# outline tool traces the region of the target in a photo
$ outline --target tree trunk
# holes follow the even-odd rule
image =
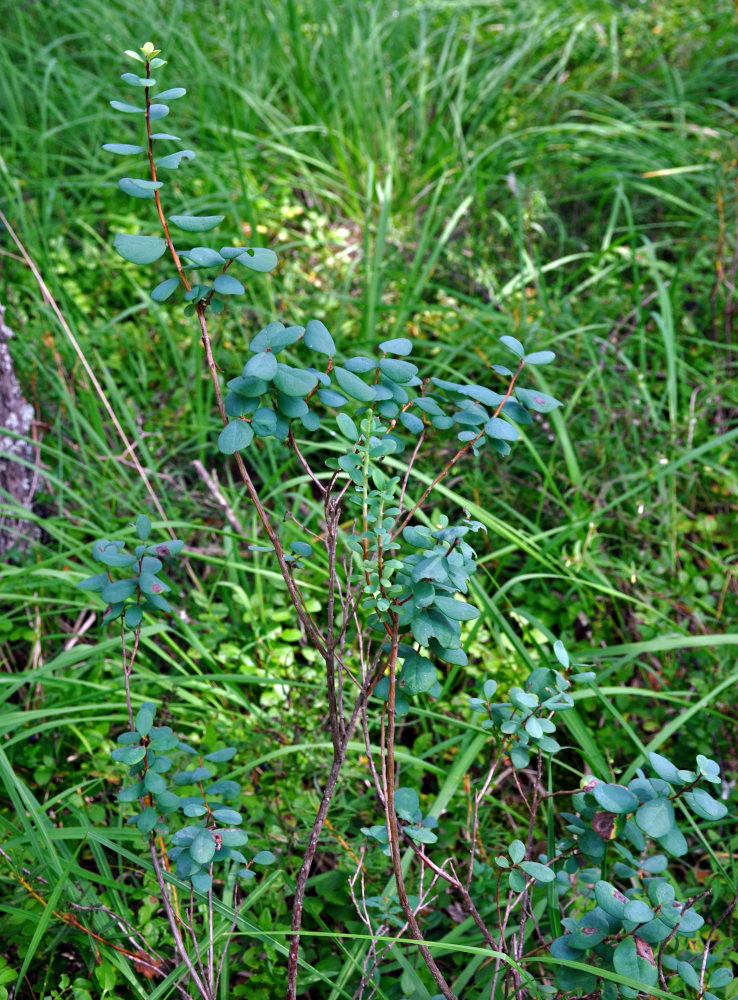
[[[24,400],[14,368],[8,343],[13,334],[5,322],[5,307],[0,305],[0,559],[11,550],[22,551],[38,534],[37,525],[23,517],[24,511],[30,511],[38,477],[34,465],[34,445],[29,441],[34,414],[33,407]]]

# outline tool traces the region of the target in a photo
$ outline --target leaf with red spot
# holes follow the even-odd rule
[[[546,413],[551,411],[562,405],[562,402],[543,392],[517,387],[515,390],[515,395],[518,401],[531,410],[542,413]]]
[[[152,573],[144,571],[140,574],[138,579],[141,591],[145,594],[159,594],[172,589]]]

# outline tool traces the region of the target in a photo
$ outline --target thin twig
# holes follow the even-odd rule
[[[216,502],[222,509],[226,518],[233,529],[239,536],[246,537],[247,534],[243,526],[220,489],[216,474],[208,473],[198,458],[191,463],[196,472],[199,477],[207,487]]]

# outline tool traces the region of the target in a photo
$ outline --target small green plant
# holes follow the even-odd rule
[[[649,755],[655,778],[640,771],[625,785],[587,775],[572,798],[574,813],[557,812],[558,798],[572,789],[553,787],[554,764],[561,753],[555,718],[573,710],[572,684],[593,685],[595,674],[572,667],[563,644],[552,641],[551,662],[510,690],[508,702],[495,703],[496,681],[488,679],[470,705],[474,730],[489,739],[484,774],[475,784],[466,857],[443,857],[434,812],[422,813],[419,789],[397,783],[398,722],[418,705],[434,704],[442,696],[441,665],[465,667],[464,626],[480,615],[472,600],[477,555],[470,542],[483,526],[461,510],[454,518],[431,507],[433,495],[467,457],[505,458],[523,429],[562,404],[525,379],[556,356],[506,335],[499,339],[511,360],[474,385],[445,379],[411,361],[415,345],[407,336],[388,339],[359,355],[342,351],[322,321],[311,317],[303,326],[272,321],[250,339],[240,372],[222,385],[208,322],[246,291],[232,269],[266,273],[278,263],[274,251],[256,246],[177,246],[171,233],[200,234],[216,228],[223,216],[165,213],[163,172],[179,169],[196,155],[191,149],[166,152],[178,137],[153,130],[185,88],[158,89],[157,76],[166,64],[153,44],[126,54],[143,68],[122,78],[141,97],[136,103],[110,102],[115,111],[143,119],[143,141],[105,144],[110,153],[144,158],[147,176],[119,180],[126,195],[153,201],[162,235],[116,234],[114,248],[127,261],[143,267],[167,255],[174,273],[151,288],[155,304],[177,296],[197,322],[221,422],[212,444],[232,461],[264,528],[265,544],[251,547],[275,559],[305,643],[323,662],[332,761],[295,880],[285,980],[288,1000],[299,993],[300,943],[308,878],[355,731],[362,731],[379,820],[361,832],[389,860],[389,888],[380,896],[352,890],[358,915],[372,933],[356,992],[369,995],[381,985],[383,957],[391,946],[410,956],[407,991],[420,998],[429,992],[413,968],[418,953],[439,996],[454,1000],[447,964],[436,956],[425,920],[434,886],[443,882],[469,917],[486,958],[478,996],[554,998],[601,990],[604,997],[634,997],[655,988],[696,990],[701,1000],[730,983],[729,969],[713,966],[708,941],[696,957],[679,947],[702,926],[692,898],[684,898],[664,856],[680,857],[688,847],[680,827],[721,822],[728,810],[701,786],[720,780],[717,763],[700,756],[695,772],[680,771],[661,755]],[[231,938],[227,932],[216,942],[213,894],[232,866],[243,879],[275,856],[265,851],[246,861],[237,783],[215,777],[208,764],[231,760],[232,746],[203,754],[175,736],[176,726],[154,726],[155,706],[145,700],[134,719],[131,701],[132,671],[145,613],[169,613],[159,570],[183,545],[151,546],[147,516],[135,523],[140,544],[128,555],[120,542],[98,541],[92,554],[109,569],[83,583],[109,603],[103,621],[121,618],[128,727],[112,757],[130,768],[131,783],[118,796],[139,809],[130,819],[146,837],[183,979],[208,1000],[215,997]],[[300,522],[267,509],[243,455],[279,442],[311,485],[314,502]],[[526,832],[498,849],[493,865],[483,860],[478,826],[502,771],[508,772],[528,815]],[[196,766],[168,777],[174,750],[197,758]],[[318,612],[307,599],[304,582],[317,576],[324,594]],[[417,472],[421,455],[433,455],[438,471],[424,486]],[[169,866],[190,891],[183,915]],[[198,794],[182,797],[174,789],[195,784]],[[126,628],[134,632],[132,653],[126,653]],[[547,830],[547,850],[539,844],[541,827]],[[131,574],[113,581],[114,567]],[[483,741],[465,762],[468,772]],[[649,853],[654,842],[666,855]]]

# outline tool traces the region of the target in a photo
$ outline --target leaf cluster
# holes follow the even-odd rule
[[[155,705],[147,701],[140,707],[135,720],[135,729],[121,734],[117,740],[119,747],[111,752],[112,759],[129,767],[129,776],[135,780],[118,792],[118,802],[139,803],[140,811],[129,817],[127,822],[136,826],[145,835],[167,836],[172,820],[180,814],[186,820],[198,819],[197,823],[186,823],[172,834],[168,858],[174,863],[177,876],[190,882],[196,891],[206,893],[213,887],[213,865],[229,861],[236,864],[238,874],[246,880],[256,877],[251,866],[270,864],[276,860],[272,852],[260,851],[249,862],[239,849],[248,843],[248,834],[239,828],[243,822],[242,814],[227,803],[240,797],[242,787],[231,779],[215,779],[211,765],[229,761],[235,756],[236,748],[227,746],[203,755],[191,746],[177,738],[169,726],[154,727]],[[171,751],[186,755],[195,764],[168,775],[174,765]],[[173,790],[196,785],[200,794],[181,795]]]

